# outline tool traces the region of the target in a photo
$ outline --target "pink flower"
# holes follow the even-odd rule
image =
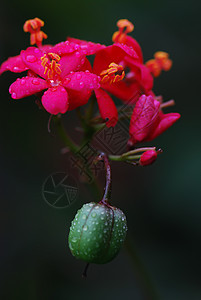
[[[151,96],[142,95],[137,102],[135,107],[131,118],[129,131],[130,137],[129,144],[134,145],[137,143],[152,140],[161,134],[176,122],[180,117],[180,113],[172,113],[164,114],[160,109],[160,102]]]
[[[47,53],[38,48],[30,47],[26,50],[21,52],[20,56],[24,66],[23,70],[26,68],[34,73],[35,77],[29,75],[20,79],[18,79],[10,86],[9,91],[13,99],[17,99],[32,95],[46,89],[48,90],[42,95],[42,103],[45,109],[50,113],[55,115],[59,113],[64,113],[68,110],[71,110],[79,106],[86,104],[93,90],[99,88],[99,84],[100,78],[94,74],[90,73],[87,69],[84,73],[83,66],[86,64],[85,59],[85,55],[79,52],[79,48],[78,44],[75,51],[75,45],[68,42],[64,42],[56,45],[50,49]]]

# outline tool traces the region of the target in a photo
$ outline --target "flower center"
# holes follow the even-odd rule
[[[59,85],[60,81],[60,76],[59,76],[61,73],[60,64],[58,63],[60,60],[60,56],[54,53],[43,54],[45,55],[42,57],[41,58],[41,64],[44,68],[44,74],[47,74],[47,77],[50,82],[51,86],[55,86]]]
[[[117,26],[119,29],[119,31],[117,31],[114,33],[112,38],[113,42],[115,42],[124,43],[126,39],[126,35],[134,30],[134,26],[131,22],[126,19],[121,19],[117,22]]]
[[[31,34],[30,37],[30,44],[32,45],[36,44],[39,48],[42,44],[42,40],[47,38],[47,36],[44,32],[39,29],[44,26],[44,22],[40,19],[38,18],[34,18],[26,21],[23,27],[23,29],[25,32],[29,32]]]
[[[125,76],[125,73],[122,65],[119,65],[113,62],[113,63],[110,64],[107,70],[103,70],[100,74],[100,76],[103,76],[101,80],[101,83],[108,83],[110,84],[121,81]]]

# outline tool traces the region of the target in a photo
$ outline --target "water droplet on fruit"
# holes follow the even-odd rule
[[[97,214],[94,212],[92,214],[93,219],[94,218],[95,218]]]
[[[86,225],[83,226],[83,231],[87,231],[88,230],[88,226]]]

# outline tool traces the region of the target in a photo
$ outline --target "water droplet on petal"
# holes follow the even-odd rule
[[[14,99],[18,98],[17,97],[16,93],[12,93],[12,98]]]
[[[82,78],[82,74],[78,73],[77,75],[76,73],[76,79],[79,80]]]
[[[84,82],[80,82],[79,84],[80,88],[83,88],[84,86]]]
[[[76,50],[80,49],[80,46],[77,44],[75,44],[74,49]]]
[[[41,51],[37,48],[35,48],[34,51],[35,53],[39,53]]]
[[[23,79],[21,79],[20,84],[23,85],[27,82]]]
[[[36,85],[40,84],[39,83],[38,79],[34,78],[32,81],[32,84]]]
[[[68,83],[72,80],[70,78],[66,78],[64,82],[64,85],[70,84]]]
[[[15,72],[21,70],[17,67],[13,67],[13,71]]]
[[[31,63],[38,61],[37,60],[37,58],[33,55],[28,55],[26,58],[27,61]]]
[[[75,54],[77,58],[78,56],[78,59],[81,55],[80,52],[77,51]]]

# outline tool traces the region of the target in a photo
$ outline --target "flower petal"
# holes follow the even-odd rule
[[[98,104],[100,113],[103,120],[109,119],[108,120],[106,123],[107,127],[113,127],[116,125],[118,118],[118,114],[117,109],[111,97],[102,89],[98,89],[94,91],[97,99]]]
[[[51,49],[52,52],[57,54],[61,56],[62,55],[69,54],[80,50],[80,46],[78,44],[69,42],[70,41],[64,41],[66,42],[62,42],[57,44],[53,47]]]
[[[93,69],[95,74],[99,75],[103,70],[107,70],[110,63],[113,62],[117,64],[121,63],[121,62],[126,56],[130,56],[131,58],[135,58],[137,59],[138,57],[135,51],[129,47],[123,44],[115,43],[117,44],[114,44],[105,48],[105,49],[99,51],[96,55],[94,61],[94,65]]]
[[[43,55],[44,57],[45,52],[44,52],[38,48],[32,47],[30,47],[25,50],[22,50],[20,54],[26,66],[35,73],[42,77],[43,78],[47,78],[47,75],[44,75],[44,67],[40,64],[42,63],[41,58]]]
[[[9,89],[10,94],[13,99],[17,99],[24,98],[24,97],[32,95],[45,89],[48,88],[46,81],[40,78],[36,78],[27,76],[20,79],[19,78],[13,83],[11,85]]]
[[[131,138],[132,144],[136,144],[137,142],[141,142],[145,140],[148,140],[150,135],[154,130],[160,121],[159,116],[160,102],[156,100],[151,96],[142,95],[137,102],[132,114],[131,118],[129,131]]]
[[[93,55],[94,54],[100,50],[106,48],[106,46],[99,43],[88,42],[88,41],[77,39],[69,37],[68,36],[68,41],[72,42],[76,44],[79,44],[80,46],[81,51],[82,49],[83,54],[89,55]]]
[[[135,81],[130,83],[131,82],[128,83],[124,80],[118,82],[110,84],[101,84],[101,85],[104,89],[108,91],[113,95],[120,99],[129,103],[129,104],[133,104],[136,103],[139,98],[142,94],[143,92],[139,83]]]
[[[84,63],[79,70],[80,71],[84,71],[82,72],[87,71],[88,71],[92,73],[93,71],[92,72],[92,67],[88,59],[86,58],[85,57],[85,62]]]
[[[28,68],[24,63],[20,55],[12,57],[8,58],[5,62],[3,62],[0,68],[0,75],[4,72],[9,70],[10,71],[17,73],[22,72],[28,70]]]
[[[127,35],[126,37],[126,41],[123,43],[125,44],[129,47],[132,47],[134,49],[138,56],[139,58],[139,60],[142,64],[143,62],[143,56],[141,48],[138,42],[132,37]]]
[[[132,73],[133,71],[134,77],[133,75],[133,80],[136,80],[141,85],[141,89],[142,89],[144,93],[148,93],[153,87],[153,77],[151,74],[149,69],[144,65],[140,63],[129,57],[126,57],[125,60],[126,64],[130,69]]]
[[[79,91],[84,92],[96,89],[98,89],[100,86],[99,81],[100,83],[100,77],[88,71],[82,72],[83,71],[79,72],[72,72],[66,76],[65,80],[63,82],[64,87],[68,88],[66,89],[71,89]]]
[[[152,133],[149,138],[149,140],[152,140],[159,136],[161,134],[174,124],[181,116],[179,113],[173,113],[163,114],[161,111],[160,113],[160,121],[156,128],[155,129]]]
[[[101,85],[99,83],[100,79],[97,75],[93,74],[88,71],[84,71],[86,72],[73,72],[68,75],[64,80],[63,82],[63,86],[67,89],[69,96],[69,101],[70,105],[69,106],[69,110],[75,109],[76,108],[87,103],[91,95],[91,93],[94,89],[98,89]]]
[[[72,53],[61,56],[61,58],[59,62],[61,70],[62,71],[60,75],[62,79],[63,78],[67,76],[70,72],[80,70],[85,63],[85,55],[77,51],[77,52]]]
[[[65,113],[68,109],[69,104],[68,99],[68,94],[64,87],[60,86],[52,88],[50,88],[46,91],[42,97],[42,103],[45,109],[51,114],[56,115],[59,113]]]

